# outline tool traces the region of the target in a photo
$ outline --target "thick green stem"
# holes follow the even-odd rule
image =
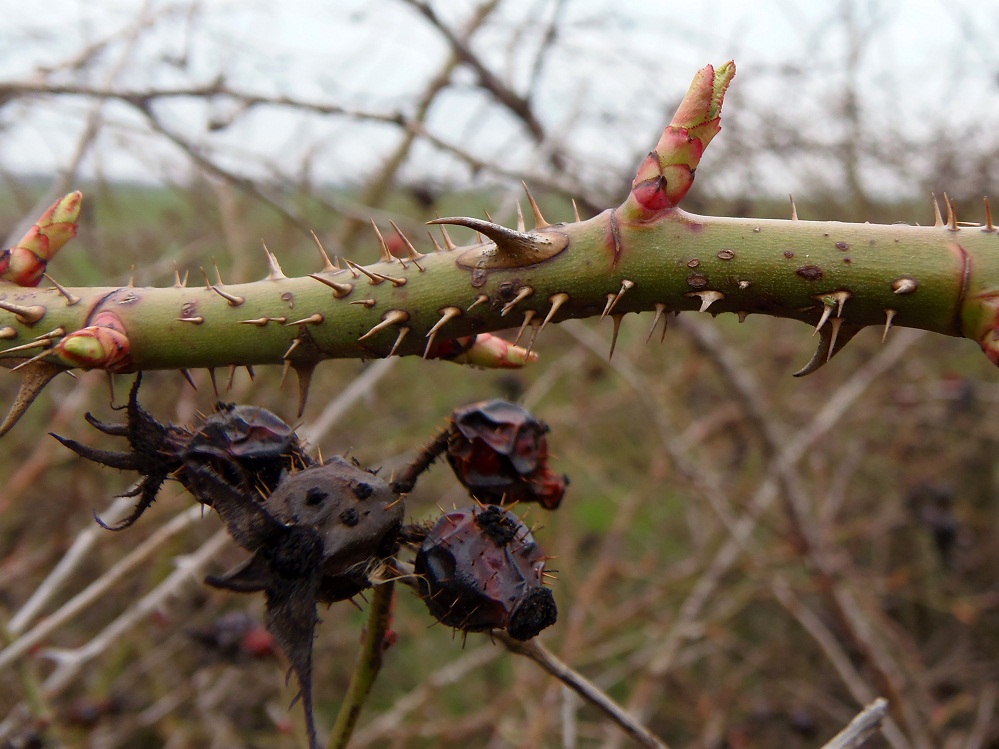
[[[374,587],[361,651],[358,656],[348,689],[331,733],[328,745],[329,749],[342,749],[348,745],[366,700],[382,664],[385,645],[385,637],[391,624],[394,589],[394,583],[390,581]]]

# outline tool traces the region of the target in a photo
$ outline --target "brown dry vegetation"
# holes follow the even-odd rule
[[[402,463],[457,405],[495,396],[519,399],[550,425],[555,467],[573,480],[559,513],[530,512],[543,546],[557,557],[560,622],[540,639],[673,747],[744,748],[819,746],[878,694],[892,701],[892,721],[871,746],[971,749],[999,748],[999,519],[994,458],[999,432],[987,415],[999,400],[999,377],[972,342],[893,330],[884,344],[869,330],[827,367],[800,381],[789,374],[807,359],[815,341],[801,325],[752,316],[745,322],[690,313],[672,322],[664,343],[644,343],[652,314],[626,318],[614,358],[607,362],[611,322],[551,326],[539,338],[540,362],[519,372],[482,372],[412,357],[383,363],[331,362],[319,368],[303,423],[325,455],[346,452],[387,471]],[[8,644],[35,633],[78,593],[98,593],[0,671],[0,746],[22,746],[35,732],[53,747],[301,746],[300,710],[287,710],[286,664],[279,655],[221,657],[191,637],[231,611],[261,617],[262,600],[205,588],[197,580],[237,563],[243,553],[219,534],[221,525],[170,483],[135,527],[116,534],[99,529],[92,521],[133,478],[85,463],[44,435],[50,431],[109,448],[119,447],[84,424],[83,412],[114,421],[102,373],[58,378],[0,447],[0,613]],[[75,284],[123,282],[135,263],[140,284],[169,284],[174,262],[193,273],[216,256],[226,279],[248,279],[265,273],[257,238],[264,237],[290,273],[314,269],[307,230],[314,227],[338,252],[363,261],[375,255],[371,237],[332,206],[416,227],[429,218],[510,206],[512,185],[495,153],[481,155],[474,191],[404,181],[398,171],[412,154],[403,139],[398,158],[347,191],[318,186],[304,169],[245,183],[197,134],[180,137],[194,174],[188,181],[142,188],[99,181],[88,185],[80,236],[51,267],[58,280]],[[398,595],[392,645],[351,747],[618,747],[629,741],[614,725],[529,661],[478,634],[465,639],[431,622],[422,603],[403,589]],[[315,652],[317,713],[328,728],[348,682],[365,617],[356,608],[341,603],[323,612]],[[619,200],[633,163],[624,164],[600,185],[575,179],[584,170],[542,136],[533,177],[546,213],[567,219],[570,193],[591,207]],[[520,139],[554,126],[536,112],[528,88],[484,76],[474,42],[441,77],[479,87],[484,117],[512,117]],[[881,204],[852,181],[847,167],[842,182],[821,184],[797,208],[802,219],[930,221],[929,205]],[[214,403],[207,373],[196,372],[197,393],[176,373],[153,373],[143,387],[144,404],[160,419],[185,422]],[[848,165],[877,158],[900,181],[936,188],[944,153],[922,174],[872,133],[861,148],[847,135],[823,156]],[[693,211],[786,216],[786,208],[707,179],[690,196]],[[240,372],[225,399],[263,405],[291,418],[295,399],[276,371]],[[422,479],[408,504],[413,519],[468,500],[441,466]],[[31,213],[38,183],[7,177],[0,234]],[[704,173],[740,156],[740,125],[727,122]],[[664,112],[702,61],[692,60],[663,83],[659,104]],[[64,563],[67,573],[29,617],[25,606]],[[417,131],[421,100],[441,95],[429,84],[402,107]],[[84,57],[62,71],[83,81],[99,61]],[[153,108],[144,125],[155,139],[166,137]],[[494,34],[527,33],[506,17]],[[727,103],[729,117],[753,103],[736,96]],[[976,163],[996,163],[983,137]],[[15,377],[2,377],[4,402],[16,391]],[[437,143],[461,162],[462,142]],[[756,110],[756,120],[779,123],[779,113]],[[556,45],[551,39],[535,48],[539,62]],[[6,106],[28,106],[23,94],[8,95]],[[794,151],[808,150],[807,133],[798,133]]]

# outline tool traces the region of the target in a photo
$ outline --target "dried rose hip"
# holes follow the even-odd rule
[[[566,478],[552,472],[548,464],[546,432],[549,428],[522,407],[499,399],[470,405],[454,411],[448,434],[447,457],[457,477],[475,497],[483,501],[496,503],[537,502],[547,509],[557,509],[565,492]]]
[[[467,508],[446,513],[428,532],[415,559],[415,570],[424,589],[424,599],[432,615],[446,625],[470,632],[504,629],[516,640],[529,640],[557,621],[557,609],[551,591],[542,584],[546,558],[529,529],[511,512],[494,505]]]

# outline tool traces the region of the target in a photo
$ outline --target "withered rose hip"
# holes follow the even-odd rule
[[[416,557],[415,568],[424,590],[424,599],[432,615],[446,625],[470,632],[504,629],[516,640],[529,640],[557,620],[557,609],[551,591],[541,584],[546,557],[529,529],[510,511],[492,505],[467,508],[447,513],[430,529]]]
[[[447,458],[458,479],[481,501],[494,503],[537,502],[547,509],[557,509],[564,494],[566,479],[552,472],[549,466],[546,435],[548,428],[523,407],[501,400],[491,400],[457,409],[453,414],[448,436]]]

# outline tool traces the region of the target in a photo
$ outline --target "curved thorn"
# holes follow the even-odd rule
[[[427,223],[434,224],[448,224],[464,226],[484,235],[494,243],[500,252],[521,253],[526,251],[537,252],[542,246],[546,247],[553,244],[549,237],[541,234],[519,232],[488,221],[466,217],[447,217],[433,220]]]
[[[884,343],[889,332],[892,326],[893,320],[898,311],[887,307],[884,311],[886,315],[886,320],[882,337],[880,342]]]
[[[500,314],[501,317],[505,316],[521,301],[522,301],[534,293],[534,288],[525,285],[520,287],[515,296],[501,309]]]
[[[512,344],[512,345],[516,346],[519,342],[528,325],[529,325],[536,314],[536,310],[530,309],[525,311],[524,315],[524,319]]]
[[[370,219],[371,225],[378,239],[380,247],[380,260],[383,262],[390,262],[394,260],[394,258],[382,234],[375,223],[374,219]]]
[[[933,206],[934,221],[933,226],[936,227],[942,227],[944,224],[939,205],[936,198],[935,193],[931,193],[931,198]]]
[[[79,302],[82,298],[72,294],[47,273],[43,273],[43,277],[50,282],[61,295],[65,298],[67,302],[66,306],[73,306]]]
[[[450,320],[463,314],[461,308],[450,306],[439,310],[441,317],[428,332],[425,336],[428,340],[423,356],[426,359],[435,340],[437,332]]]
[[[353,284],[336,282],[325,278],[317,274],[307,274],[307,276],[329,287],[333,290],[333,296],[337,299],[343,298],[350,294],[354,287]]]
[[[543,228],[550,225],[543,216],[532,194],[527,186],[526,182],[522,181],[522,185],[524,189],[535,219],[535,228]]]
[[[820,333],[820,340],[816,350],[809,362],[801,369],[794,373],[794,377],[801,377],[812,373],[824,366],[835,354],[839,353],[854,336],[861,330],[862,326],[845,322],[842,318],[833,318],[834,322],[838,320],[838,324],[827,326]],[[835,326],[836,334],[834,339],[833,330]]]
[[[366,340],[385,328],[405,322],[409,319],[409,315],[406,311],[398,309],[393,309],[386,313],[383,317],[381,321],[374,326],[366,333],[359,337],[358,341]]]
[[[0,426],[0,438],[13,428],[43,389],[56,375],[66,370],[65,368],[48,362],[39,361],[22,370],[21,381],[14,402]]]
[[[650,340],[661,318],[663,318],[666,307],[665,303],[654,303],[655,315],[650,329],[646,339],[646,345]],[[664,319],[663,333],[663,337],[661,341],[664,340],[665,334],[668,327],[668,319]]]
[[[478,294],[473,302],[466,310],[466,312],[469,312],[477,306],[481,304],[487,303],[489,301],[489,297],[484,294]]]
[[[13,313],[18,321],[24,324],[31,325],[36,323],[42,319],[46,313],[46,307],[39,305],[35,305],[27,306],[15,304],[4,301],[0,301],[0,309]]]
[[[554,316],[561,307],[570,300],[570,296],[564,292],[559,292],[549,297],[549,301],[552,305],[543,322],[541,323],[540,330],[543,330],[547,324],[551,321]]]

